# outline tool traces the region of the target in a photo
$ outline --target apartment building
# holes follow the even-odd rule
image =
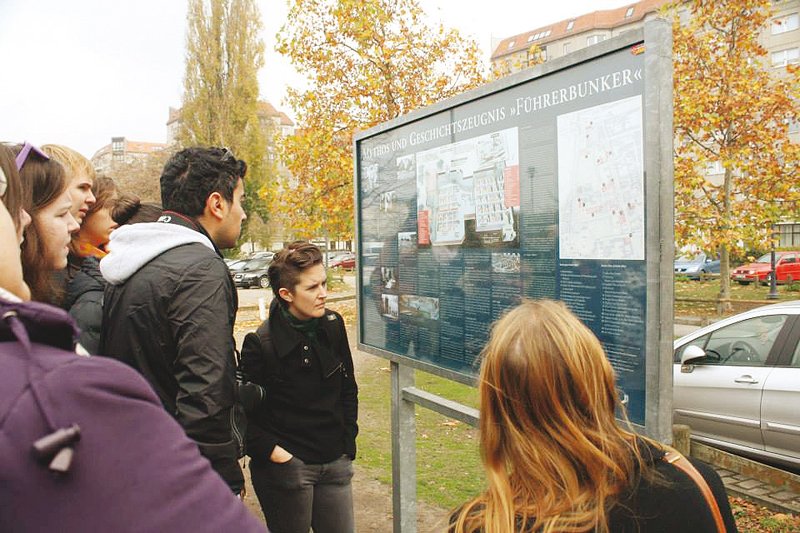
[[[162,154],[168,148],[168,144],[162,143],[133,141],[129,140],[124,137],[111,137],[111,143],[106,145],[101,148],[92,156],[91,161],[96,171],[101,175],[108,175],[113,174],[116,169],[122,165],[128,165],[147,160],[153,156]]]
[[[643,26],[645,20],[658,14],[672,0],[642,0],[619,8],[600,10],[563,20],[500,40],[495,47],[490,59],[493,71],[503,73],[513,73],[543,61],[549,61]],[[800,0],[773,0],[773,14],[770,24],[766,25],[761,35],[761,43],[767,51],[766,65],[777,77],[783,73],[787,64],[800,64]],[[800,223],[788,222],[778,225],[779,245],[783,247],[800,247]],[[713,182],[720,181],[724,170],[720,162],[707,167],[708,179]],[[800,123],[789,124],[790,138],[795,142],[800,142]],[[680,11],[681,20],[685,22],[690,15],[688,8]]]
[[[548,61],[640,27],[649,16],[654,16],[671,0],[642,0],[619,8],[596,11],[567,19],[520,34],[502,39],[495,47],[490,60],[493,67],[503,71],[515,72],[526,68],[537,59]],[[776,69],[800,61],[800,0],[773,0],[774,12],[772,22],[762,35],[762,43],[767,50],[771,67]],[[689,16],[688,9],[681,13],[682,19]]]

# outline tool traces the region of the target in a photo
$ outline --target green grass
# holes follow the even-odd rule
[[[417,405],[416,409],[417,463],[417,487],[418,497],[427,503],[448,509],[454,508],[479,492],[484,485],[482,468],[479,457],[477,431],[466,424],[450,419]],[[370,474],[382,482],[391,485],[391,403],[389,362],[369,355],[367,363],[360,366],[358,375],[360,411],[359,415],[358,462],[369,470]],[[418,371],[416,375],[416,387],[472,407],[477,407],[477,392],[474,388]]]
[[[691,280],[676,276],[674,287],[675,307],[675,315],[687,315],[705,317],[712,319],[718,318],[717,304],[720,288],[720,279],[700,280]],[[730,298],[732,302],[732,309],[724,314],[728,315],[738,313],[758,305],[763,305],[780,301],[800,299],[800,293],[795,289],[798,284],[788,285],[777,285],[778,300],[766,300],[770,287],[753,283],[744,286],[731,281],[730,290]],[[681,298],[703,299],[708,301],[703,303],[693,302],[680,302]],[[757,304],[745,303],[737,304],[739,300],[760,302]]]

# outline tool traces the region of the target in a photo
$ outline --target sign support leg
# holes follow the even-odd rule
[[[414,369],[391,361],[392,440],[393,518],[393,533],[415,533],[417,512],[416,503],[416,445],[415,422],[415,406],[413,402],[403,399],[402,391],[405,387],[414,387]]]

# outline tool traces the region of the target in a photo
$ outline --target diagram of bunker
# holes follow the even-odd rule
[[[635,96],[558,116],[558,176],[560,257],[574,259],[599,259],[644,260],[644,212],[643,136],[642,103],[641,96]]]
[[[502,241],[509,242],[516,238],[514,213],[520,206],[519,177],[518,129],[514,127],[417,153],[416,161],[418,224],[417,236],[419,245],[462,245],[467,235],[466,221],[474,219],[474,231],[479,234],[483,232],[499,232]]]

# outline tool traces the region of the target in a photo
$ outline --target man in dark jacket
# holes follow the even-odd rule
[[[241,205],[246,164],[233,156],[226,148],[189,148],[175,154],[166,164],[161,179],[162,204],[165,210],[158,222],[123,226],[114,232],[108,245],[109,254],[101,262],[101,271],[109,285],[105,292],[100,353],[110,354],[140,371],[154,389],[164,406],[178,421],[234,492],[240,492],[245,484],[237,459],[241,438],[234,419],[235,350],[233,327],[238,304],[236,292],[219,249],[234,247],[246,215]]]

